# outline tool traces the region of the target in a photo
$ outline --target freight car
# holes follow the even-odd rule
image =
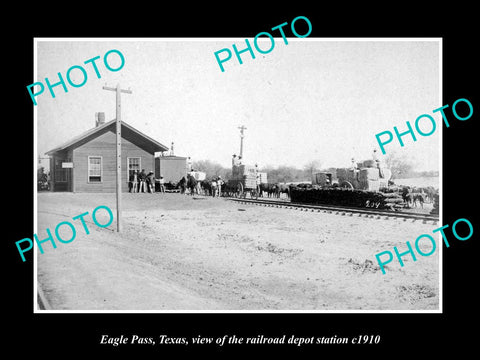
[[[355,164],[357,165],[350,168],[340,168],[334,169],[334,172],[320,172],[313,175],[312,183],[312,187],[292,187],[290,190],[292,202],[319,204],[342,205],[347,206],[385,208],[395,210],[404,202],[399,193],[389,190],[390,180],[392,175],[391,170],[384,166],[381,162],[372,160],[367,160]]]
[[[379,191],[388,188],[392,173],[391,170],[386,167],[380,162],[372,160],[367,160],[362,162],[356,163],[356,167],[346,168],[337,168],[335,172],[336,178],[332,172],[320,172],[313,175],[312,183],[324,187],[334,186],[336,184],[340,187],[352,190],[356,189],[356,190]]]
[[[187,157],[171,156],[160,156],[155,158],[155,167],[156,191],[159,191],[159,180],[161,175],[164,180],[166,189],[169,191],[179,191],[176,186],[182,177],[186,177],[187,171]]]

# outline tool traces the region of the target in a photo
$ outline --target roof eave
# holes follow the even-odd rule
[[[44,154],[49,156],[53,154],[58,152],[67,150],[74,145],[88,137],[93,135],[98,132],[110,126],[115,123],[116,119],[112,120],[94,128],[90,129],[78,136],[47,152]],[[144,138],[152,144],[154,149],[153,153],[167,151],[168,147],[160,143],[148,136],[144,134],[125,122],[122,122],[122,126],[124,126],[133,132],[140,136]]]

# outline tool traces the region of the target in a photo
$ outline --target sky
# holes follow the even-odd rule
[[[236,45],[239,50],[246,47],[245,38],[193,39],[36,39],[36,81],[58,82],[58,71],[64,77],[71,66],[82,64],[88,75],[85,85],[77,88],[67,85],[69,91],[65,93],[61,86],[53,88],[57,97],[53,98],[47,90],[36,98],[37,144],[38,156],[45,157],[46,152],[95,126],[95,112],[105,112],[107,122],[115,118],[115,93],[101,89],[106,85],[113,87],[119,82],[123,88],[132,90],[132,94],[122,94],[122,120],[166,146],[174,142],[176,155],[189,156],[194,160],[210,160],[230,168],[232,154],[238,154],[240,145],[239,126],[245,124],[244,163],[275,167],[283,165],[301,168],[310,161],[319,161],[323,167],[348,167],[353,156],[356,160],[370,159],[374,148],[381,155],[375,134],[398,127],[400,131],[407,130],[406,120],[414,126],[416,117],[430,113],[437,121],[437,130],[429,137],[417,136],[416,143],[408,136],[404,137],[405,146],[401,147],[396,139],[385,147],[387,154],[392,151],[408,156],[416,165],[417,170],[439,170],[442,120],[431,111],[441,106],[440,44],[438,39],[354,39],[288,38],[288,45],[280,38],[275,38],[275,46],[269,54],[260,54],[254,47],[255,59],[247,52],[242,54],[243,65],[234,56],[223,64],[225,71],[221,71],[214,55],[216,51]],[[120,50],[125,60],[123,68],[116,72],[108,71],[103,62],[104,55],[111,49]],[[99,55],[97,63],[101,78],[97,78],[91,66],[83,62]],[[83,78],[79,69],[71,71],[72,81],[80,83]],[[107,58],[114,69],[121,63],[114,53]],[[260,48],[268,49],[271,40],[259,40]],[[427,131],[430,126],[426,123],[420,127]]]

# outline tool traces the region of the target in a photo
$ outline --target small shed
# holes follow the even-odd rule
[[[116,119],[106,122],[101,117],[96,119],[95,127],[46,153],[50,157],[51,191],[88,192],[115,192],[116,186]],[[128,191],[128,184],[130,176],[135,170],[155,171],[155,152],[162,152],[169,149],[165,146],[122,121],[121,130],[122,140],[121,151],[122,173],[121,185],[123,193]]]
[[[185,177],[187,173],[187,158],[178,156],[168,155],[170,156],[160,156],[155,158],[155,178],[159,179],[162,175],[166,183],[178,183],[182,177]]]

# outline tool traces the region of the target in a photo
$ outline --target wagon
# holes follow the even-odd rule
[[[232,179],[227,180],[227,190],[232,195],[236,197],[241,197],[245,198],[248,192],[251,198],[258,198],[259,188],[257,178],[257,168],[253,166],[243,165],[234,165],[232,168]]]

